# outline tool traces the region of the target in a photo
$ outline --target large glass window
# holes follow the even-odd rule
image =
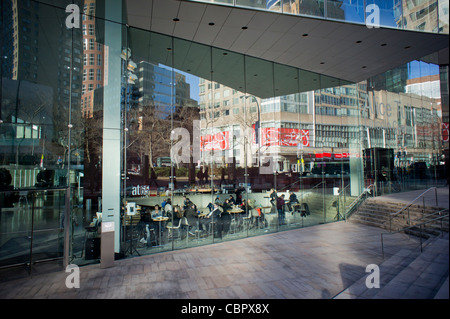
[[[445,184],[446,174],[443,164],[443,128],[449,119],[441,105],[448,102],[448,91],[441,96],[441,84],[446,81],[447,69],[422,61],[414,61],[358,83],[354,83],[177,38],[130,27],[122,21],[121,6],[107,4],[97,15],[95,2],[85,0],[81,6],[80,28],[66,28],[66,8],[34,2],[35,15],[29,15],[28,1],[7,2],[4,6],[1,65],[0,160],[0,267],[63,259],[80,265],[98,261],[104,222],[115,222],[114,250],[116,259],[261,235],[345,219],[348,207],[370,184],[378,195]],[[282,1],[274,2],[240,1],[235,4],[274,10],[278,5],[297,13],[361,21],[361,3],[340,1]],[[395,3],[390,7],[384,7],[392,21],[401,21],[391,11],[398,8]]]

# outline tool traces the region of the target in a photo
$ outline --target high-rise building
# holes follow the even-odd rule
[[[96,0],[86,0],[84,3],[82,18],[83,46],[83,73],[81,110],[83,117],[88,118],[92,117],[94,112],[94,98],[95,90],[103,87],[104,57],[103,48],[102,44],[96,41],[95,28],[95,8]]]
[[[232,196],[240,202],[249,200],[263,210],[265,228],[252,227],[248,214],[240,225],[234,217],[231,234],[225,223],[223,239],[234,239],[300,227],[300,216],[291,213],[286,226],[270,208],[272,204],[266,192],[272,188],[281,193],[293,190],[309,210],[305,226],[333,222],[348,212],[348,203],[361,203],[369,189],[376,195],[444,185],[448,184],[448,0],[422,0],[369,1],[357,0],[183,0],[100,0],[71,1],[4,0],[1,17],[0,186],[0,267],[63,259],[66,264],[104,263],[118,257],[146,254],[216,242],[213,225],[203,237],[183,237],[181,218],[173,211],[155,221],[149,212],[169,198],[173,207],[185,205],[182,195],[188,195],[200,211],[207,212],[210,203]],[[23,244],[30,238],[35,245]],[[28,216],[35,216],[31,227]]]

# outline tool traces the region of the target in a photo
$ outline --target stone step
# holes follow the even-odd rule
[[[373,299],[433,299],[448,276],[449,272],[448,257],[449,259],[449,249],[448,238],[433,238],[428,241],[422,253],[419,254],[408,266],[403,269],[374,295]]]
[[[448,233],[443,236],[438,238],[434,237],[429,239],[423,243],[423,252],[420,251],[420,246],[413,250],[407,249],[402,249],[387,259],[379,265],[380,283],[380,288],[368,288],[366,283],[369,273],[365,275],[335,296],[334,299],[407,299],[411,298],[418,299],[431,299],[441,293],[441,287],[445,284],[449,274],[448,257],[449,259],[448,238]]]
[[[379,279],[380,288],[373,288],[367,287],[366,281],[370,273],[367,273],[355,282],[334,297],[333,299],[370,299],[378,293],[378,290],[386,285],[403,269],[410,263],[411,263],[418,254],[418,252],[406,249],[402,249],[384,261],[379,266],[379,272],[380,276]]]
[[[381,225],[387,225],[391,224],[392,229],[400,229],[406,227],[410,225],[418,224],[428,222],[423,228],[430,229],[440,231],[442,226],[442,230],[448,232],[449,230],[449,222],[448,217],[441,220],[433,220],[438,216],[430,214],[428,216],[427,214],[423,215],[422,213],[418,214],[411,214],[407,215],[401,214],[392,218],[390,222],[390,214],[386,212],[382,212],[378,211],[363,209],[364,210],[359,210],[350,218],[360,222],[367,221],[375,222]]]
[[[389,213],[396,213],[400,211],[403,207],[393,209],[392,207],[386,207],[385,205],[381,205],[377,203],[368,203],[366,202],[357,209],[360,210],[370,210]],[[425,210],[421,207],[416,206],[412,206],[408,209],[402,210],[403,214],[407,214],[409,210],[410,215],[411,214],[421,214],[423,213],[428,214],[433,213],[440,210],[440,208],[436,207],[425,207]]]
[[[391,208],[389,209],[399,210],[405,207],[409,203],[390,201],[386,201],[383,199],[377,198],[370,198],[366,199],[365,204],[370,204],[375,205],[380,207]],[[425,203],[425,209],[438,210],[443,209],[446,207],[442,207],[433,205],[426,205]],[[410,206],[410,209],[415,209],[419,208],[422,209],[423,205],[424,204],[419,201]]]

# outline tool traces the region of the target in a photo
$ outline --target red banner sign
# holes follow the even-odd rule
[[[442,123],[442,138],[443,142],[449,142],[449,123]]]
[[[309,130],[290,129],[284,128],[261,128],[261,142],[262,146],[297,146],[300,142],[302,146],[308,147],[310,146],[309,135]]]
[[[229,148],[229,131],[224,131],[226,132],[220,132],[213,135],[211,135],[201,136],[201,151],[222,150],[228,150]]]

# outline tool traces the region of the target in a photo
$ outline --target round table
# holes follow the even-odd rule
[[[159,222],[159,246],[163,246],[161,242],[161,232],[162,228],[161,227],[161,223],[162,221],[166,221],[170,219],[167,217],[159,216],[157,217],[152,217],[152,220],[158,222]]]

